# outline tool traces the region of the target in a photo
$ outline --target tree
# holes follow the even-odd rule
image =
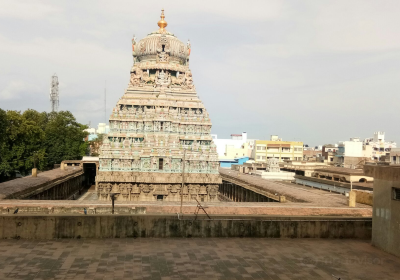
[[[88,148],[88,143],[83,140],[87,136],[87,132],[83,131],[88,127],[77,122],[74,116],[68,111],[62,111],[60,112],[53,112],[48,114],[48,121],[45,130],[46,138],[45,136],[44,146],[45,146],[48,164],[52,166],[64,160],[76,160],[80,159],[85,155]]]
[[[22,115],[25,119],[32,121],[33,121],[44,131],[45,131],[47,123],[48,123],[48,113],[44,112],[40,113],[35,110],[31,109],[27,109]]]
[[[86,153],[88,149],[88,143],[83,140],[88,135],[84,130],[87,126],[78,123],[73,115],[69,112],[56,112],[48,113],[44,112],[40,113],[34,110],[29,109],[22,113],[18,111],[5,111],[0,109],[0,182],[13,176],[17,170],[22,174],[26,174],[35,166],[41,170],[53,167],[55,163],[59,163],[63,160],[68,160],[81,159]]]
[[[32,169],[33,165],[33,153],[36,152],[39,161],[38,164],[43,168],[45,164],[43,160],[44,156],[44,150],[42,147],[42,142],[44,139],[44,133],[37,123],[31,120],[27,120],[19,111],[6,111],[6,126],[4,131],[6,135],[2,137],[1,152],[1,158],[0,173],[2,177],[7,176],[12,176],[17,170],[23,174],[26,174],[28,170]]]
[[[6,175],[12,171],[12,169],[6,159],[6,155],[5,153],[8,146],[6,145],[7,141],[7,136],[6,132],[7,124],[7,115],[5,111],[1,109],[0,110],[0,182],[3,180]]]

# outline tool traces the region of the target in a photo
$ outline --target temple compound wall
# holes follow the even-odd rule
[[[218,201],[218,187],[222,182],[218,170],[219,163],[215,145],[211,136],[211,120],[205,107],[197,95],[189,65],[189,58],[191,50],[190,41],[186,45],[165,29],[167,25],[163,12],[158,23],[159,29],[137,42],[135,36],[132,40],[133,65],[130,72],[129,84],[123,96],[119,99],[110,116],[110,133],[104,137],[99,156],[99,169],[96,179],[96,189],[100,200],[110,200],[112,196],[121,201],[153,201],[157,200],[178,201],[182,196],[184,201]]]

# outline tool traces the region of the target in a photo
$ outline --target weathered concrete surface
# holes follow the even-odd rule
[[[373,219],[372,240],[372,244],[390,253],[400,256],[400,200],[394,200],[394,191],[393,187],[400,190],[400,166],[373,166],[365,165],[364,168],[365,173],[374,177]]]
[[[285,239],[249,238],[173,238],[166,240],[162,238],[137,239],[127,238],[123,239],[113,239],[23,240],[8,239],[0,241],[0,279],[24,280],[41,279],[107,280],[112,279],[156,279],[160,280],[179,279],[215,280],[220,279],[254,279],[283,280],[296,279],[319,280],[334,280],[339,278],[349,280],[398,280],[400,272],[400,259],[371,246],[369,240],[339,239]]]
[[[336,181],[320,178],[310,177],[298,175],[296,175],[295,178],[306,180],[310,181],[329,185],[339,187],[350,189],[351,188],[351,184],[346,182],[342,182]],[[373,189],[373,182],[363,183],[357,182],[353,182],[352,184],[352,188],[355,189],[365,190],[372,191]]]
[[[296,203],[252,202],[228,202],[202,203],[208,213],[214,215],[269,215],[292,216],[335,216],[358,217],[372,217],[372,207],[357,203],[355,208],[348,207],[347,199],[343,199],[343,204],[334,207],[330,206],[325,207],[321,206],[304,203]],[[83,213],[83,208],[90,210],[100,208],[108,208],[108,213],[111,213],[111,203],[106,201],[70,200],[61,200],[55,201],[41,200],[2,200],[0,203],[0,214],[12,214],[17,207],[20,213],[46,214],[50,213]],[[167,213],[174,214],[180,212],[180,203],[176,202],[125,202],[116,202],[115,207],[119,209],[126,209],[125,212],[130,209],[144,207],[147,214],[162,214]],[[188,214],[193,214],[197,207],[197,203],[188,202],[183,203],[183,213]],[[325,192],[331,200],[335,200],[339,196],[341,200],[343,196]],[[94,213],[99,213],[96,209]]]
[[[285,196],[287,204],[291,204],[301,205],[304,207],[312,206],[325,207],[344,207],[348,206],[348,199],[343,195],[339,195],[322,190],[302,186],[286,182],[277,182],[265,180],[259,177],[250,175],[242,174],[238,172],[231,170],[220,168],[220,172],[223,179],[224,180],[240,185],[253,191],[269,197],[275,200],[279,200],[279,196]],[[357,204],[356,207],[361,207],[371,208],[369,205]],[[306,177],[307,181],[310,178]]]
[[[19,199],[28,197],[44,191],[64,182],[70,180],[83,174],[83,169],[79,167],[66,167],[65,170],[61,170],[60,168],[38,173],[36,177],[29,176],[21,178],[8,181],[0,184],[0,199]]]
[[[260,237],[287,238],[352,238],[367,239],[371,238],[371,231],[372,223],[370,218],[366,218],[308,217],[296,218],[244,216],[214,216],[212,221],[201,215],[196,221],[193,216],[185,216],[181,219],[176,215],[49,215],[11,215],[0,216],[0,239],[8,238],[39,239],[68,238],[114,238],[137,237]]]
[[[357,193],[356,194],[356,202],[372,206],[373,204],[373,194],[372,192],[368,192],[360,190],[354,190],[353,188],[353,192]]]

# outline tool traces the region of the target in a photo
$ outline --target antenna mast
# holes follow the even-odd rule
[[[54,74],[51,78],[50,98],[51,104],[51,111],[53,112],[57,112],[59,107],[59,93],[58,84],[59,86],[58,78],[56,74]]]

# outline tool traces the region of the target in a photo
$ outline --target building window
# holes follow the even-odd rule
[[[393,192],[393,200],[400,200],[400,188],[392,188]]]
[[[161,157],[159,160],[159,170],[163,170],[163,160]]]
[[[265,160],[266,158],[266,156],[262,156],[262,160]]]
[[[261,150],[261,147],[259,146],[257,146],[257,150]]]
[[[264,145],[262,148],[261,146],[262,150],[266,150],[266,147]]]

